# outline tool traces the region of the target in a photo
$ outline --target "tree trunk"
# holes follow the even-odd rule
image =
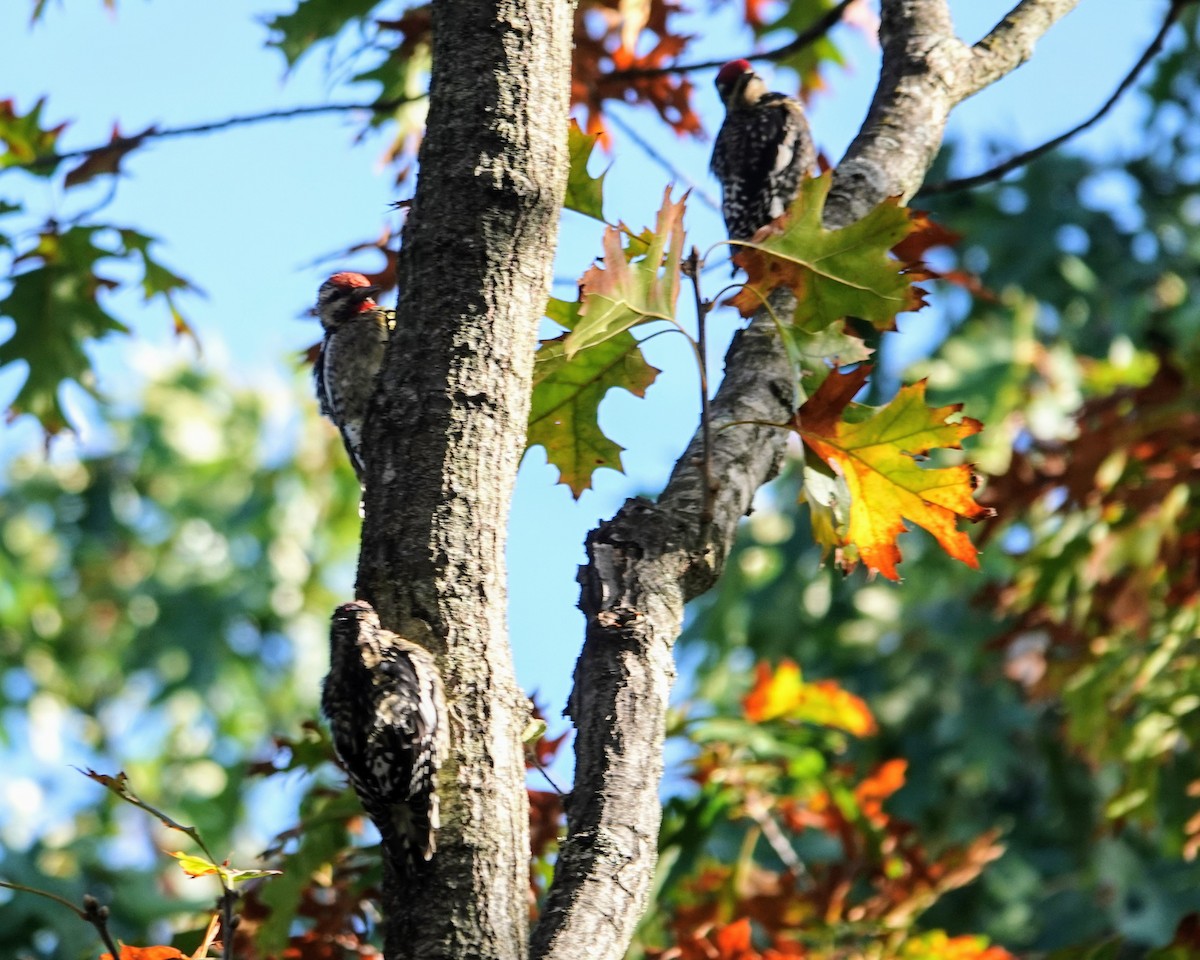
[[[398,316],[367,433],[367,488],[357,593],[374,604],[384,625],[434,649],[443,670],[451,713],[451,757],[441,773],[443,823],[427,877],[405,889],[388,873],[383,905],[386,957],[461,957],[521,960],[528,950],[528,820],[521,736],[529,711],[514,678],[506,630],[505,544],[511,493],[524,444],[537,328],[548,295],[567,165],[566,137],[573,5],[563,0],[436,0],[433,6],[434,53],[427,135],[421,149],[417,191],[403,235]]]

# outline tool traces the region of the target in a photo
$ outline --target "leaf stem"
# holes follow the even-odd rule
[[[701,525],[702,532],[708,530],[712,523],[714,515],[715,483],[713,475],[711,457],[711,434],[707,361],[706,317],[713,303],[704,301],[701,292],[699,279],[700,267],[700,256],[697,247],[693,246],[689,255],[682,265],[682,271],[692,282],[697,318],[697,332],[696,348],[698,357],[701,403],[702,458],[701,469],[703,484],[702,494]]]

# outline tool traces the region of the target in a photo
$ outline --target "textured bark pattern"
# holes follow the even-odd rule
[[[528,829],[521,736],[528,710],[514,680],[506,634],[504,549],[510,499],[524,440],[537,327],[546,299],[566,174],[566,135],[572,19],[571,4],[555,0],[441,0],[433,6],[434,61],[427,135],[422,147],[416,197],[406,225],[399,269],[402,296],[367,434],[367,498],[357,591],[375,606],[385,627],[427,644],[440,656],[451,716],[451,755],[442,770],[443,824],[427,880],[403,890],[389,870],[384,899],[386,956],[521,959],[527,950]]]
[[[576,782],[567,806],[568,828],[546,909],[533,935],[533,955],[540,960],[620,960],[645,907],[654,868],[661,811],[658,796],[666,709],[673,672],[671,648],[680,631],[685,603],[709,588],[720,575],[740,518],[749,511],[754,493],[777,473],[787,437],[782,429],[742,426],[719,430],[729,420],[784,421],[794,408],[790,368],[770,321],[761,313],[733,343],[726,358],[726,377],[713,403],[714,475],[717,485],[713,523],[701,527],[702,482],[697,467],[702,441],[694,437],[657,504],[634,499],[588,537],[588,564],[580,570],[581,608],[589,621],[569,709],[576,726]],[[955,38],[946,0],[883,0],[881,36],[885,58],[874,102],[860,134],[837,169],[825,213],[825,225],[838,228],[859,219],[887,196],[910,197],[918,188],[940,144],[948,116],[954,105],[977,90],[977,53]],[[1023,62],[1034,39],[1077,0],[1024,0],[981,45],[990,64],[1008,63],[994,79]]]

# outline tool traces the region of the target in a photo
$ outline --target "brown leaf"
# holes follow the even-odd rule
[[[65,186],[69,188],[86,182],[98,176],[120,174],[120,164],[124,157],[138,147],[147,136],[157,132],[157,128],[153,125],[138,134],[127,136],[121,135],[118,127],[114,123],[109,146],[89,152],[82,162],[68,173],[65,178]]]

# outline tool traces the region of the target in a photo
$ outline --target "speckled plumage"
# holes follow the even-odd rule
[[[364,423],[379,371],[382,365],[390,328],[394,320],[392,313],[378,306],[372,297],[378,291],[361,273],[343,272],[334,275],[324,282],[319,290],[316,312],[325,333],[314,367],[315,388],[320,410],[338,427],[352,465],[361,483],[365,474],[362,449]]]
[[[812,170],[816,159],[815,150],[803,108],[798,101],[783,94],[770,92],[746,60],[727,63],[718,74],[716,84],[726,109],[726,116],[715,142],[710,167],[722,185],[722,210],[730,239],[748,239],[764,226],[783,214],[795,198],[801,178]]]
[[[402,870],[411,871],[434,855],[439,818],[436,775],[447,749],[447,719],[442,681],[434,659],[428,651],[382,627],[373,608],[362,600],[338,606],[331,621],[331,664],[322,692],[322,710],[330,723],[334,747],[365,810],[379,829],[387,857]]]

